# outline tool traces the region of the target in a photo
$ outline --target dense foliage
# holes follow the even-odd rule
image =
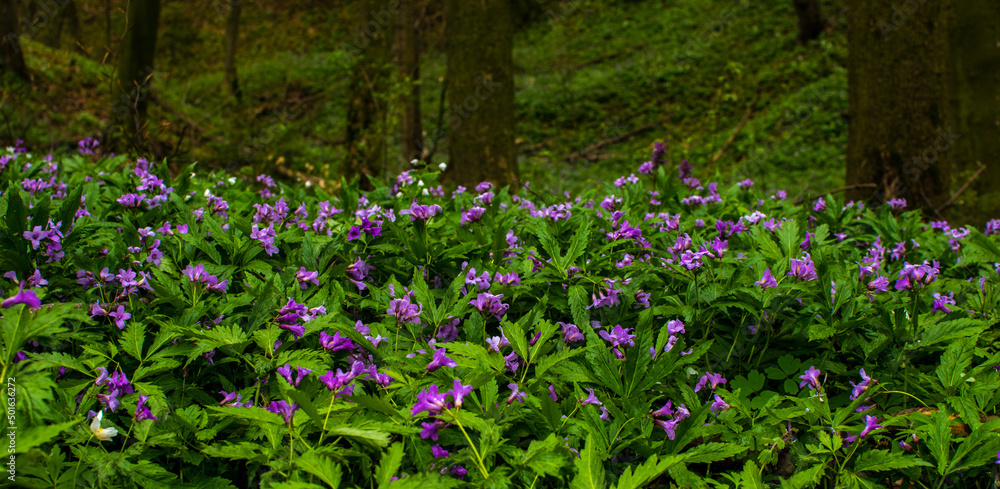
[[[268,176],[169,174],[164,163],[92,155],[93,142],[82,142],[79,153],[54,159],[9,148],[0,158],[0,269],[3,273],[2,378],[13,379],[16,423],[16,483],[34,487],[619,487],[985,487],[996,474],[1000,354],[996,349],[1000,250],[995,236],[923,221],[902,202],[874,209],[825,197],[801,204],[756,191],[751,180],[726,188],[690,178],[690,164],[666,164],[660,146],[651,161],[604,189],[577,196],[495,188],[488,183],[447,193],[438,185],[439,167],[416,168],[399,176],[395,185],[363,194],[346,181],[333,196],[316,187],[278,185]]]

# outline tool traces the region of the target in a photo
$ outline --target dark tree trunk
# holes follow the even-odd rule
[[[415,159],[422,159],[423,146],[420,94],[420,43],[417,26],[418,22],[417,6],[418,0],[401,0],[401,10],[397,16],[396,33],[396,58],[400,76],[410,89],[403,95],[401,121],[401,133],[403,157],[405,163]]]
[[[949,150],[954,141],[954,130],[947,119],[945,71],[947,56],[947,31],[940,2],[925,2],[911,12],[902,12],[888,0],[849,0],[848,5],[848,44],[849,124],[846,184],[876,183],[879,189],[859,189],[851,192],[848,198],[876,203],[895,198],[905,198],[910,208],[924,207],[929,218],[941,218],[933,212],[948,199],[954,153]]]
[[[74,0],[69,0],[65,7],[66,19],[69,24],[70,32],[74,46],[76,51],[83,54],[87,54],[87,51],[84,47],[81,35],[81,28],[78,9]]]
[[[361,0],[355,17],[358,23],[354,40],[348,51],[354,59],[354,66],[350,83],[346,133],[347,159],[344,170],[345,177],[349,180],[361,175],[361,187],[367,189],[373,188],[372,182],[383,172],[385,165],[385,126],[386,110],[384,97],[387,81],[390,76],[393,16],[399,13],[386,8],[386,3],[376,0]],[[389,1],[390,6],[399,4]]]
[[[20,30],[17,0],[0,0],[0,35],[4,36],[0,40],[0,70],[15,73],[26,81],[30,79],[21,49],[19,34]]]
[[[239,22],[242,0],[228,0],[227,4],[228,10],[226,20],[224,64],[224,83],[226,88],[237,101],[242,100],[241,91],[238,84],[238,80],[236,64],[236,56],[239,34]]]
[[[112,116],[134,145],[138,146],[145,131],[145,120],[148,103],[148,97],[154,71],[154,58],[160,9],[160,0],[131,0],[128,4],[126,31],[118,54],[117,77],[114,81],[114,94],[112,102]]]
[[[972,224],[980,228],[990,219],[1000,218],[1000,26],[997,21],[1000,17],[1000,2],[971,2],[963,0],[950,0],[950,52],[951,60],[948,82],[951,97],[949,125],[954,133],[960,135],[954,142],[954,163],[952,194],[957,193],[963,185],[976,175],[980,164],[987,166],[955,200],[950,215],[957,224]]]
[[[448,142],[451,176],[459,184],[467,186],[475,185],[482,181],[491,181],[500,186],[517,183],[519,179],[514,134],[514,85],[512,51],[513,35],[510,0],[446,0],[445,7],[448,92]]]
[[[822,12],[818,0],[793,0],[798,19],[798,25],[799,31],[798,40],[803,45],[818,38],[827,27],[828,23]]]

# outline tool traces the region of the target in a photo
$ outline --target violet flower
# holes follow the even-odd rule
[[[443,366],[454,368],[457,367],[457,363],[452,359],[446,356],[446,351],[444,348],[434,349],[432,360],[426,367],[426,372],[433,372]]]
[[[761,279],[753,284],[756,286],[761,286],[762,290],[767,288],[774,287],[778,285],[771,272],[769,268],[766,268]]]
[[[520,391],[518,385],[515,383],[509,383],[507,387],[512,391],[506,402],[508,405],[512,403],[516,400],[521,403],[523,403],[527,397],[527,393]]]
[[[149,397],[145,395],[140,395],[136,409],[134,413],[137,422],[140,422],[144,420],[159,420],[152,413],[151,411],[145,404]]]
[[[708,385],[710,385],[710,389],[714,391],[719,385],[727,383],[727,379],[723,378],[721,374],[717,373],[705,373],[699,380],[693,392],[698,392]]]
[[[411,411],[413,417],[426,410],[430,416],[434,416],[440,414],[443,410],[447,408],[447,392],[439,393],[439,389],[437,385],[431,385],[417,394],[417,401]]]
[[[797,377],[803,381],[799,385],[800,390],[808,384],[811,390],[820,390],[819,376],[821,371],[812,366],[804,372],[804,375]]]
[[[24,283],[22,282],[18,293],[4,300],[0,305],[3,308],[10,308],[17,304],[25,304],[27,307],[35,309],[41,307],[41,301],[33,290],[24,291]]]

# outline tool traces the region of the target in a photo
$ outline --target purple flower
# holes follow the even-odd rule
[[[555,386],[551,383],[548,388],[549,392],[549,396],[552,401],[554,402],[558,402],[558,397],[556,393]]]
[[[804,375],[797,377],[803,381],[799,385],[800,389],[809,384],[811,390],[820,390],[820,384],[818,379],[821,371],[812,366],[804,372]]]
[[[411,411],[413,417],[423,411],[427,411],[429,416],[434,416],[440,414],[443,410],[447,408],[447,392],[441,393],[438,392],[439,389],[437,385],[432,385],[417,394],[417,401]]]
[[[95,385],[104,385],[110,383],[110,381],[106,367],[99,367],[98,369],[99,375],[97,379],[95,379]]]
[[[134,413],[137,422],[140,422],[144,420],[159,420],[152,413],[151,411],[145,404],[149,397],[145,395],[140,395],[138,402],[137,407]]]
[[[420,304],[411,304],[409,295],[408,294],[399,299],[394,299],[390,301],[390,306],[386,311],[387,314],[395,317],[398,323],[410,323],[419,324],[420,320],[419,317],[422,310]]]
[[[439,445],[436,444],[431,447],[431,453],[433,457],[438,458],[444,458],[449,456],[450,454],[449,452]]]
[[[405,209],[399,212],[402,215],[410,214],[411,222],[419,220],[425,222],[442,210],[440,206],[436,204],[428,206],[417,204],[416,200],[414,200],[411,205],[410,209]]]
[[[354,379],[358,373],[353,367],[349,372],[345,373],[341,369],[337,369],[336,373],[328,370],[327,373],[319,377],[319,380],[331,391],[338,391],[340,390]],[[354,364],[357,365],[361,363],[359,362]]]
[[[332,335],[328,335],[324,330],[320,335],[320,345],[331,351],[335,351],[346,350],[350,352],[354,350],[355,346],[349,338],[341,336],[339,332],[336,332]]]
[[[473,389],[472,385],[462,385],[458,379],[453,379],[453,389],[446,392],[446,394],[452,396],[456,408],[461,408],[465,396],[471,393]]]
[[[877,424],[878,418],[874,416],[866,415],[865,418],[865,427],[858,436],[859,438],[863,438],[872,431],[884,427],[881,425]]]
[[[520,391],[516,383],[509,383],[508,386],[512,391],[506,402],[508,405],[512,403],[516,400],[522,404],[527,397],[527,393]]]
[[[112,389],[106,394],[97,394],[97,397],[100,402],[105,405],[106,408],[114,412],[120,404],[120,400],[118,398],[120,391],[117,389]]]
[[[115,312],[108,313],[108,316],[112,317],[116,326],[120,329],[124,329],[125,325],[125,321],[131,318],[131,314],[125,311],[124,305],[119,305]]]
[[[0,305],[3,308],[10,308],[17,304],[24,304],[30,308],[39,308],[41,305],[41,301],[33,290],[24,291],[24,283],[22,282],[18,293],[4,300]]]
[[[871,383],[877,382],[868,376],[862,367],[860,370],[860,375],[863,381],[858,384],[850,383],[852,387],[852,394],[850,398],[852,400],[854,400],[867,390],[870,386]]]
[[[595,393],[593,388],[585,388],[584,390],[588,392],[588,396],[581,400],[581,406],[586,406],[584,405],[592,404],[600,406],[603,406],[603,403],[596,398]]]
[[[759,286],[763,289],[774,287],[778,285],[771,272],[769,268],[766,268],[761,279],[753,284],[756,286]]]
[[[887,204],[894,210],[903,209],[907,206],[907,200],[900,198],[896,199],[888,200]]]
[[[955,305],[956,303],[954,299],[954,292],[952,292],[947,296],[942,295],[936,292],[932,294],[933,298],[933,306],[931,311],[941,311],[947,314],[953,311],[947,306],[948,304]]]
[[[282,399],[281,401],[272,401],[265,409],[271,412],[282,416],[286,424],[290,425],[295,411],[299,409],[299,407],[297,403],[290,405]]]
[[[935,281],[939,271],[936,261],[929,265],[925,263],[914,265],[907,263],[904,264],[904,268],[899,272],[898,279],[895,285],[896,290],[916,290]]]
[[[434,441],[438,441],[439,437],[439,431],[448,426],[448,423],[438,419],[435,419],[432,423],[421,422],[422,428],[420,435],[422,439],[426,439],[430,438]]]
[[[276,372],[280,375],[285,378],[285,379],[289,384],[293,384],[292,372],[290,364],[285,364],[285,365],[276,369]]]
[[[720,412],[728,410],[730,407],[718,394],[714,394],[714,401],[710,408],[714,412]]]
[[[296,340],[300,339],[305,333],[305,326],[297,323],[289,324],[282,322],[278,323],[279,328],[284,329],[292,333]]]
[[[509,306],[502,303],[503,294],[494,295],[487,292],[482,292],[477,295],[477,298],[469,301],[469,304],[473,306],[487,318],[493,316],[499,319],[507,312]]]
[[[318,277],[320,272],[316,271],[307,271],[305,267],[301,267],[296,273],[295,277],[299,284],[301,290],[306,290],[310,281],[314,286],[319,286]]]
[[[433,355],[432,360],[426,367],[427,372],[433,372],[443,366],[454,368],[457,367],[457,363],[452,359],[446,356],[446,351],[443,347],[439,349],[435,349]]]
[[[461,216],[460,225],[464,226],[466,224],[477,222],[479,222],[482,218],[487,209],[478,206],[470,208],[468,211],[463,212]]]
[[[618,348],[623,345],[630,347],[634,347],[634,339],[636,335],[630,334],[631,328],[623,328],[619,325],[615,325],[611,333],[602,330],[599,334],[604,340],[611,342],[614,354],[620,359],[624,358],[623,354]]]
[[[721,374],[717,373],[705,373],[699,380],[693,392],[698,392],[707,385],[710,384],[710,388],[714,391],[720,384],[727,384],[727,379],[723,378]]]
[[[810,255],[806,253],[803,259],[790,259],[791,271],[786,274],[799,280],[809,281],[818,279],[814,264],[811,259]]]
[[[867,284],[868,291],[876,291],[887,292],[889,283],[888,278],[883,276],[879,276]]]
[[[585,338],[576,325],[567,323],[557,322],[557,326],[558,325],[562,327],[563,335],[563,340],[567,343],[583,341],[585,340]]]

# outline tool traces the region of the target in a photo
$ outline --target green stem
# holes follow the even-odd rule
[[[327,424],[330,414],[332,410],[332,406],[336,397],[332,391],[331,394],[331,398],[323,425],[319,441],[317,446],[321,446],[324,437]]]
[[[77,478],[80,466],[82,462],[82,456],[78,461],[78,463],[74,472],[73,485],[74,488],[77,487]],[[85,443],[81,450],[89,444],[90,440],[94,438],[94,435],[92,434]]]
[[[452,417],[455,424],[459,427],[473,452],[476,458],[477,466],[485,479],[490,476],[484,466],[483,459],[458,418],[457,413],[447,409],[445,411]]]

